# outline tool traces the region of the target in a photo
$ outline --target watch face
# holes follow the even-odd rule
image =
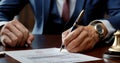
[[[96,30],[97,30],[99,34],[103,34],[103,30],[101,25],[99,24],[96,25]]]

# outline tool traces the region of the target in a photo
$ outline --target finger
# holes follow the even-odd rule
[[[95,44],[93,40],[91,40],[88,45],[87,45],[85,49],[88,50],[92,49],[93,48]]]
[[[31,45],[32,41],[34,40],[34,36],[31,34],[29,34],[29,36],[27,40],[27,44]]]
[[[21,41],[22,41],[23,37],[23,36],[22,32],[17,29],[13,24],[9,23],[6,25],[5,24],[5,28],[9,29],[11,33],[12,32],[17,38],[19,38],[17,41],[17,46],[19,46]]]
[[[67,45],[66,46],[67,49],[70,50],[74,48],[79,46],[85,39],[88,35],[87,36],[87,31],[82,31],[79,35],[78,37],[77,37],[73,40]]]
[[[97,42],[94,38],[94,35],[89,37],[92,38],[88,41],[90,41],[88,45],[87,44],[86,49],[92,49]]]
[[[90,42],[90,39],[88,38],[84,40],[83,41],[83,42],[76,47],[71,49],[71,50],[68,51],[72,52],[82,52],[86,50],[87,49],[89,49],[87,47]]]
[[[0,40],[3,46],[7,46],[6,45],[4,41],[5,36],[3,35],[1,35],[0,38]]]
[[[8,46],[13,46],[12,43],[11,39],[6,35],[2,35],[1,37],[1,41],[3,45],[3,46],[10,45]]]
[[[5,35],[9,37],[12,42],[10,43],[12,44],[8,43],[13,47],[16,46],[18,38],[16,37],[14,33],[13,33],[7,29],[4,29],[3,33],[2,31],[2,35]]]
[[[62,42],[64,42],[65,37],[69,34],[69,30],[68,30],[62,33]]]
[[[65,39],[64,38],[64,43],[66,46],[70,43],[71,43],[72,40],[77,38],[83,29],[83,27],[81,26],[75,30],[67,35]]]
[[[69,31],[68,30],[62,33],[62,38],[64,38],[68,35]]]
[[[14,24],[18,30],[22,32],[23,36],[22,42],[21,42],[20,46],[24,46],[24,45],[27,40],[29,33],[29,32],[26,27],[25,27],[20,23],[17,21],[16,20]]]

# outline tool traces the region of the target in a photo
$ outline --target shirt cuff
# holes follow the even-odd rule
[[[0,22],[0,30],[5,24],[9,23],[7,21],[4,21]],[[1,34],[0,37],[0,43],[2,43],[4,45],[3,41],[1,39]]]
[[[108,32],[106,36],[105,37],[105,38],[109,37],[112,33],[114,33],[116,29],[114,28],[108,20],[95,20],[92,22],[90,23],[99,22],[103,23],[106,28]]]
[[[1,22],[0,23],[0,27],[8,23],[9,22],[3,21]]]

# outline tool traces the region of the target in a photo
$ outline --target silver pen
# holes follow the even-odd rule
[[[71,32],[77,28],[83,16],[85,11],[83,10],[82,10],[74,23],[71,29]],[[60,50],[61,53],[62,49],[64,49],[64,47],[65,47],[63,43],[62,44]]]

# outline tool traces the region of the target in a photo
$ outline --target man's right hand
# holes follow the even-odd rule
[[[3,26],[0,33],[1,37],[1,41],[4,46],[12,46],[10,47],[20,46],[21,47],[26,45],[24,44],[31,44],[34,38],[34,36],[30,33],[29,32],[27,28],[18,21],[18,20],[15,19],[9,22]]]

